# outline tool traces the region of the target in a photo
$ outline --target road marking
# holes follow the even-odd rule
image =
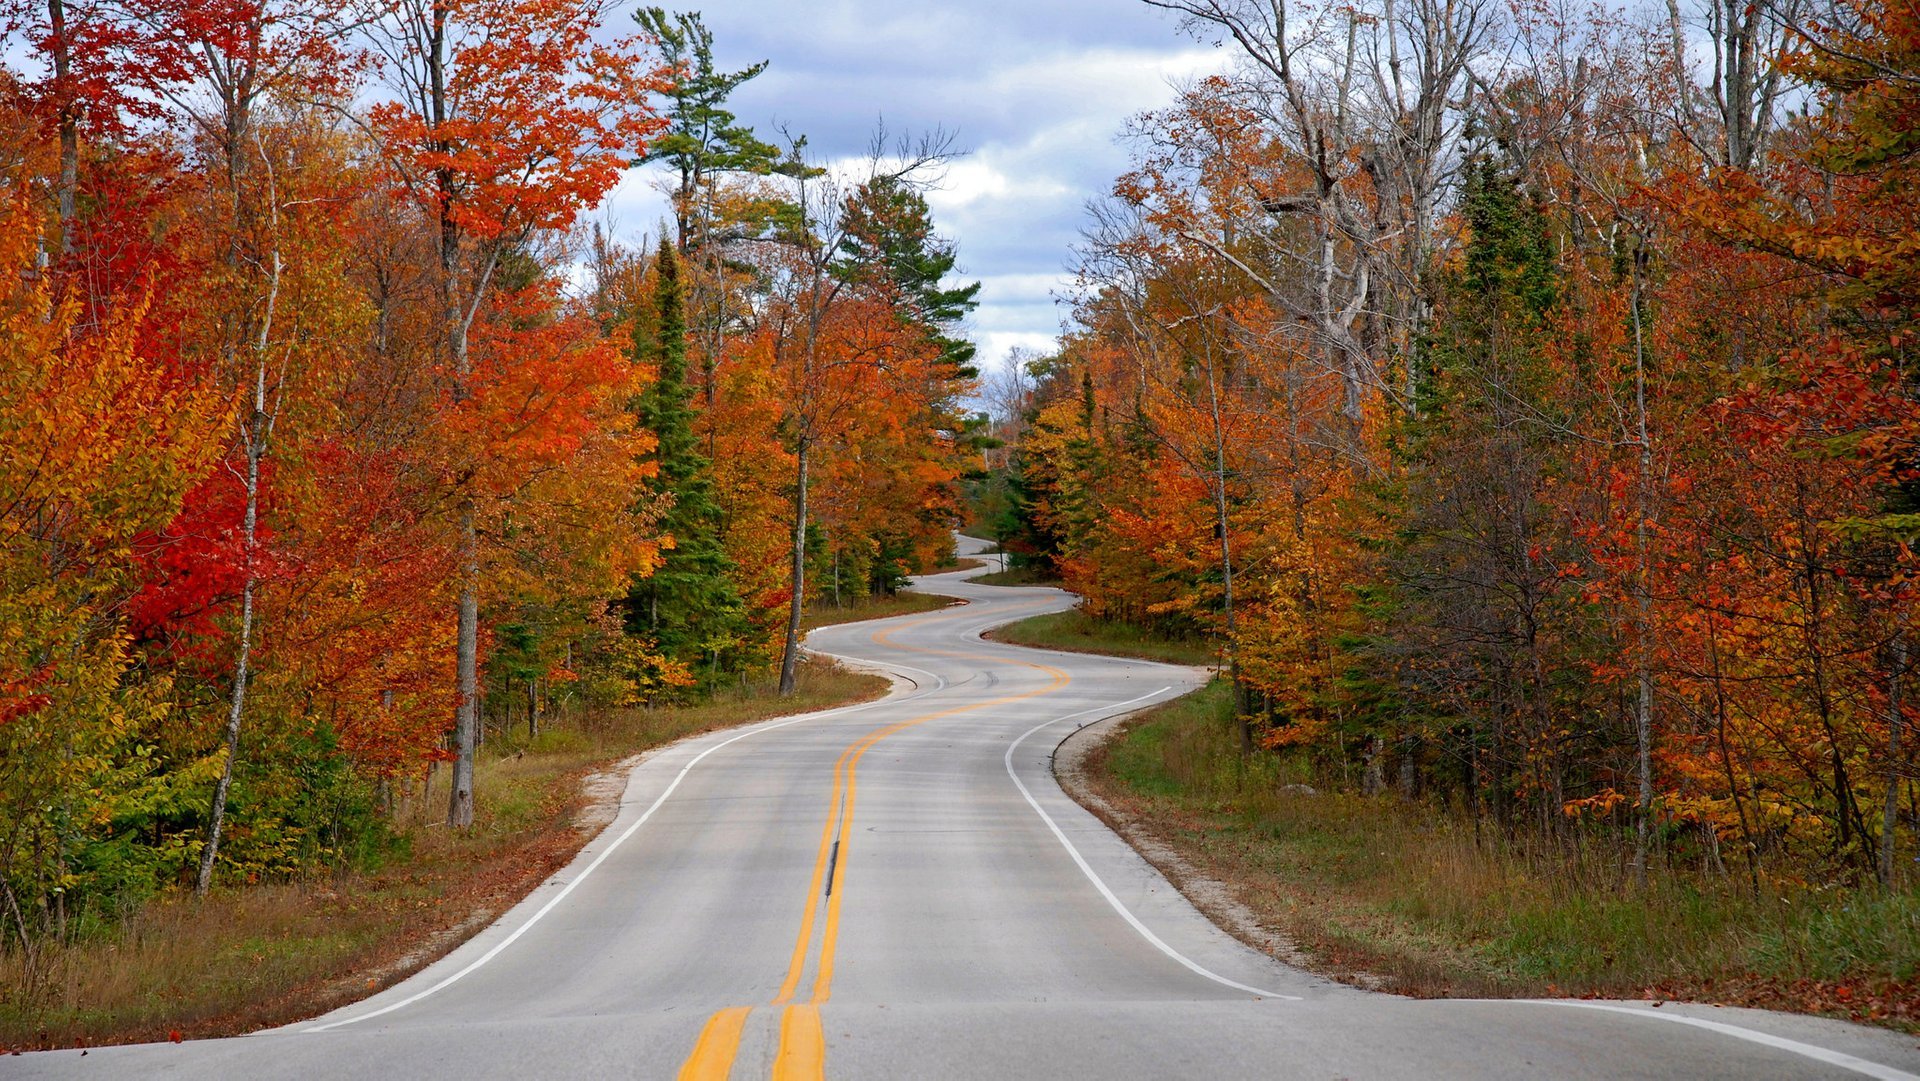
[[[1535,1004],[1606,1011],[1690,1026],[1782,1050],[1883,1081],[1920,1081],[1919,1075],[1845,1053],[1743,1027],[1673,1013],[1588,1001],[1518,1000]],[[1050,726],[1103,710],[1119,711],[1129,706],[1146,701],[1172,688],[1164,688],[1119,705],[1097,707],[1053,720],[1027,731],[1009,745],[1005,758],[1007,773],[1028,803],[1040,816],[1077,865],[1119,915],[1154,946],[1190,970],[1215,982],[1264,997],[1300,1001],[1299,997],[1268,992],[1219,976],[1178,953],[1141,923],[1109,889],[1017,775],[1012,761],[1016,749],[1028,738]]]
[[[1545,1000],[1515,1000],[1521,1003],[1612,1012],[1699,1028],[1796,1054],[1884,1081],[1920,1081],[1920,1076],[1845,1053],[1739,1026],[1673,1013],[1591,1001]]]
[[[539,922],[584,881],[652,816],[676,790],[692,769],[708,756],[732,744],[755,735],[800,723],[860,712],[891,703],[888,698],[872,702],[804,715],[752,728],[707,748],[682,767],[673,780],[638,819],[634,821],[554,896],[509,935],[469,964],[427,988],[404,999],[368,1013],[300,1030],[309,1033],[323,1032],[378,1017],[418,1002],[450,986],[492,960]]]
[[[677,1075],[679,1081],[727,1081],[735,1058],[745,1023],[751,1011],[751,1007],[737,1007],[722,1010],[714,1014],[703,1028],[692,1054]]]
[[[807,951],[812,939],[812,932],[818,911],[819,898],[832,854],[836,810],[840,805],[843,769],[857,742],[845,748],[835,763],[833,785],[830,797],[829,812],[823,824],[820,846],[812,874],[800,928],[790,960],[788,972],[771,1004],[778,1005],[787,1003],[796,991],[804,968]]]
[[[788,1005],[782,1012],[781,1037],[771,1076],[773,1081],[814,1081],[824,1077],[824,1038],[819,1009],[814,1005]]]
[[[970,601],[958,611],[953,611],[931,618],[924,618],[872,633],[872,641],[899,650],[937,656],[979,660],[985,659],[1000,660],[1035,668],[1052,673],[1054,669],[1008,658],[985,658],[976,654],[956,653],[903,645],[891,641],[889,636],[898,631],[932,623],[949,623],[977,617],[982,613],[970,613],[965,609],[974,603]],[[809,647],[807,652],[844,662],[854,667],[887,672],[912,672],[927,676],[938,682],[934,690],[945,689],[950,685],[944,677],[925,669],[904,665],[890,659],[883,662],[861,657],[834,653]],[[1048,607],[1051,602],[1037,601],[1008,607],[989,613],[982,627],[966,632],[976,636],[985,628],[1004,624],[1009,613],[1034,608]],[[1083,660],[1090,654],[1075,654],[1063,651],[1034,650]]]
[[[866,752],[881,741],[901,731],[937,719],[1045,695],[1066,686],[1072,678],[1062,670],[1044,665],[1015,661],[1051,676],[1049,684],[1043,688],[918,716],[876,729],[845,748],[834,766],[834,780],[802,918],[786,976],[771,1005],[784,1005],[780,1051],[773,1077],[819,1079],[824,1077],[824,1039],[821,1034],[818,1007],[829,1000],[857,790],[857,767]],[[790,1004],[804,971],[823,897],[825,906],[819,965],[808,1004]],[[899,625],[871,635],[874,643],[914,652],[937,653],[889,642],[888,635],[939,618]],[[729,1058],[736,1054],[741,1032],[735,1030]]]
[[[1025,732],[1008,746],[1004,760],[1008,775],[1026,800],[1068,852],[1076,864],[1116,912],[1147,941],[1173,960],[1204,978],[1259,997],[1300,1002],[1300,997],[1267,991],[1220,976],[1175,950],[1132,914],[1097,874],[1048,813],[1044,810],[1018,775],[1013,764],[1013,754],[1025,740],[1045,728],[1091,714],[1105,712],[1116,714],[1173,689],[1168,686],[1119,704],[1097,706],[1048,721]],[[1059,675],[1061,671],[1037,663],[1008,658],[887,644],[917,652],[966,659],[1007,661]],[[875,641],[881,641],[883,636],[876,634]]]
[[[948,685],[945,679],[936,673],[916,667],[901,665],[890,665],[884,666],[872,660],[806,647],[807,653],[843,662],[848,666],[857,669],[886,671],[890,673],[901,672],[914,672],[931,678],[937,684],[926,693],[943,689]],[[909,677],[908,681],[919,685]]]
[[[1216,974],[1181,954],[1161,939],[1130,912],[1098,875],[1017,775],[1013,761],[1014,753],[1026,739],[1048,727],[1092,713],[1107,711],[1116,713],[1153,698],[1174,688],[1165,687],[1117,705],[1100,706],[1051,720],[1028,730],[1010,744],[1004,758],[1007,773],[1022,795],[1068,852],[1078,867],[1115,911],[1148,942],[1169,957],[1196,974],[1220,984],[1260,997],[1300,1002],[1299,996],[1281,994],[1249,986]]]
[[[897,731],[939,718],[1037,697],[1059,690],[1071,682],[1071,676],[1058,668],[1021,661],[1016,663],[1046,673],[1052,681],[1044,687],[971,705],[958,707],[908,721],[871,735],[861,742],[846,764],[844,803],[841,810],[838,850],[841,854],[828,889],[827,914],[822,939],[821,955],[812,996],[814,1004],[825,1003],[829,998],[836,954],[841,904],[845,892],[841,887],[850,858],[850,836],[857,791],[857,765],[868,749]],[[908,624],[872,635],[874,643],[931,654],[936,651],[901,646],[889,640],[890,634],[918,624]]]
[[[877,730],[848,746],[834,765],[834,781],[806,905],[787,975],[772,1004],[780,1005],[791,1000],[802,976],[825,885],[826,927],[822,937],[822,959],[813,994],[814,1002],[825,1001],[837,939],[839,902],[849,849],[855,777],[859,760],[872,745],[904,729],[937,719],[1049,693],[1071,681],[1060,669],[1029,665],[1051,676],[1049,686],[1033,691],[954,708],[913,718]],[[873,632],[870,639],[876,644],[913,652],[932,652],[891,642],[891,634],[929,623],[945,622],[953,616],[922,619]],[[835,838],[836,819],[839,826],[837,842]],[[823,879],[830,872],[832,880]]]

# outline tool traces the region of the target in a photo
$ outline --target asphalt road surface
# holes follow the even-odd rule
[[[1062,793],[1049,768],[1053,749],[1081,726],[1177,696],[1204,677],[1193,669],[1015,648],[979,640],[984,628],[1071,604],[1058,590],[967,585],[959,574],[922,580],[927,589],[971,600],[966,607],[815,631],[813,648],[893,673],[900,685],[884,701],[712,734],[664,748],[634,770],[619,817],[566,868],[490,928],[408,981],[324,1017],[248,1037],[0,1057],[0,1078],[80,1077],[637,1078],[1481,1078],[1917,1078],[1920,1043],[1891,1033],[1814,1018],[1679,1004],[1411,1000],[1353,990],[1282,965],[1217,930],[1124,843]]]

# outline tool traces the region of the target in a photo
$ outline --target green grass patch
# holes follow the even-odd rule
[[[1031,567],[1013,567],[975,576],[967,580],[975,583],[1000,586],[1048,586],[1059,587],[1062,583],[1056,578],[1050,576],[1040,569]],[[986,563],[990,566],[998,566],[997,557],[987,557]]]
[[[1590,840],[1582,846],[1520,843],[1423,801],[1304,791],[1288,762],[1268,753],[1245,759],[1237,752],[1228,687],[1218,680],[1198,693],[1140,716],[1092,759],[1094,784],[1135,822],[1188,856],[1331,972],[1366,972],[1392,989],[1412,994],[1669,996],[1808,1010],[1920,1032],[1920,896],[1877,889],[1795,889],[1753,897],[1742,879],[1661,867],[1642,888],[1623,870],[1617,850]]]
[[[1144,627],[1116,620],[1093,619],[1077,608],[1069,611],[1038,615],[996,629],[987,636],[994,640],[1014,644],[1074,652],[1096,653],[1188,665],[1207,665],[1215,660],[1212,647],[1202,639],[1171,638]]]
[[[817,601],[803,613],[802,630],[859,621],[941,610],[954,604],[955,598],[920,592],[901,592],[892,595],[876,597],[867,595],[851,598],[837,606],[826,600]]]
[[[950,562],[934,568],[928,573],[941,574],[981,569],[990,565],[988,561],[979,558],[969,557],[958,557]]]

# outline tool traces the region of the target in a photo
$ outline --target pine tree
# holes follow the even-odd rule
[[[780,160],[779,149],[758,139],[751,128],[740,124],[724,104],[733,91],[766,70],[766,60],[732,73],[715,70],[712,52],[713,36],[697,12],[668,13],[664,8],[648,7],[636,12],[635,19],[659,42],[667,64],[678,72],[678,79],[666,95],[668,131],[653,142],[638,163],[665,162],[679,175],[674,197],[678,247],[683,254],[712,240],[710,213],[704,205],[704,188],[716,175],[730,173],[766,175],[776,170]]]
[[[1367,687],[1384,714],[1366,718],[1370,736],[1394,744],[1448,730],[1457,733],[1473,799],[1487,798],[1494,818],[1508,825],[1529,792],[1556,792],[1553,757],[1534,753],[1556,737],[1552,709],[1560,673],[1582,669],[1587,659],[1570,656],[1563,641],[1539,628],[1572,625],[1579,592],[1557,571],[1569,558],[1569,535],[1547,504],[1549,478],[1565,472],[1566,391],[1541,348],[1562,286],[1547,223],[1505,162],[1482,160],[1468,165],[1459,213],[1468,231],[1458,264],[1438,273],[1440,304],[1421,353],[1426,362],[1417,415],[1406,425],[1403,476],[1376,489],[1379,498],[1399,505],[1400,529],[1381,551],[1391,585],[1366,597],[1368,607],[1390,621],[1386,653],[1369,659],[1385,668],[1406,655],[1405,642],[1419,642],[1418,656],[1405,662],[1398,689]],[[1411,715],[1445,719],[1413,729],[1405,723]]]
[[[636,319],[633,346],[634,360],[657,364],[658,378],[635,401],[637,423],[655,433],[658,443],[654,456],[657,470],[644,495],[667,503],[660,529],[673,543],[652,575],[634,581],[628,596],[627,623],[629,632],[650,638],[661,655],[689,666],[706,684],[746,663],[749,637],[743,603],[732,581],[733,565],[722,544],[723,518],[714,494],[709,460],[702,454],[693,426],[692,389],[688,382],[685,301],[679,257],[663,237],[655,265],[652,319]]]
[[[930,209],[924,196],[910,186],[885,178],[865,186],[849,204],[847,233],[840,250],[843,273],[880,271],[888,276],[912,309],[911,316],[926,327],[941,349],[949,379],[973,379],[979,375],[973,364],[976,345],[954,333],[978,304],[979,282],[948,287],[943,283],[955,269],[957,258],[954,244],[934,232]]]

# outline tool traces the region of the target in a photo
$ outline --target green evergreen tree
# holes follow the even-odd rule
[[[651,576],[634,581],[628,596],[627,625],[630,632],[647,636],[666,657],[687,664],[705,684],[748,663],[750,637],[744,606],[732,579],[733,565],[722,543],[723,517],[714,495],[710,462],[702,453],[694,428],[693,391],[688,381],[685,302],[680,260],[664,237],[655,264],[652,317],[635,320],[633,359],[657,365],[658,377],[633,403],[638,424],[654,432],[659,443],[653,457],[657,470],[643,496],[668,503],[660,528],[673,544]]]
[[[1408,749],[1438,743],[1462,770],[1457,779],[1501,821],[1509,823],[1525,788],[1549,783],[1538,774],[1541,747],[1565,748],[1597,737],[1594,728],[1557,721],[1556,703],[1578,702],[1579,677],[1599,659],[1581,652],[1580,638],[1542,630],[1577,626],[1586,618],[1578,584],[1561,576],[1559,568],[1578,557],[1584,542],[1546,504],[1547,487],[1566,470],[1573,397],[1542,349],[1561,298],[1560,273],[1547,220],[1504,161],[1469,162],[1459,213],[1468,230],[1459,262],[1436,273],[1437,313],[1422,345],[1424,368],[1417,415],[1407,422],[1399,475],[1374,487],[1373,496],[1389,503],[1401,528],[1379,548],[1384,580],[1363,595],[1375,632],[1343,641],[1357,677],[1344,681],[1356,708],[1345,717],[1345,736]]]
[[[777,171],[782,159],[777,147],[757,139],[751,127],[739,124],[724,102],[739,86],[761,74],[768,67],[765,60],[731,73],[716,70],[712,53],[713,36],[697,12],[669,13],[661,7],[646,7],[634,15],[644,30],[658,40],[668,66],[678,71],[680,78],[667,94],[667,131],[651,142],[638,164],[665,162],[679,175],[674,196],[678,247],[684,253],[711,242],[712,222],[703,201],[704,188],[714,176],[726,173],[767,174]]]
[[[775,146],[761,140],[725,106],[734,91],[766,70],[766,60],[729,73],[715,68],[712,35],[698,12],[670,13],[662,7],[642,7],[634,17],[643,30],[659,42],[665,62],[678,78],[665,95],[667,130],[652,140],[636,164],[662,163],[678,177],[672,196],[676,246],[690,262],[690,295],[686,304],[695,333],[698,388],[708,408],[714,406],[717,389],[714,371],[733,317],[725,283],[729,271],[750,276],[751,268],[728,259],[725,253],[731,242],[776,239],[796,229],[803,215],[791,200],[775,195],[736,192],[721,210],[714,199],[723,176],[797,175],[809,171]]]
[[[957,259],[955,245],[934,232],[930,208],[921,192],[892,178],[882,178],[864,186],[847,205],[846,234],[839,253],[842,273],[884,272],[911,308],[911,317],[924,326],[941,348],[949,379],[975,379],[975,344],[957,335],[965,318],[978,306],[979,281],[948,287],[945,280],[954,272]]]

